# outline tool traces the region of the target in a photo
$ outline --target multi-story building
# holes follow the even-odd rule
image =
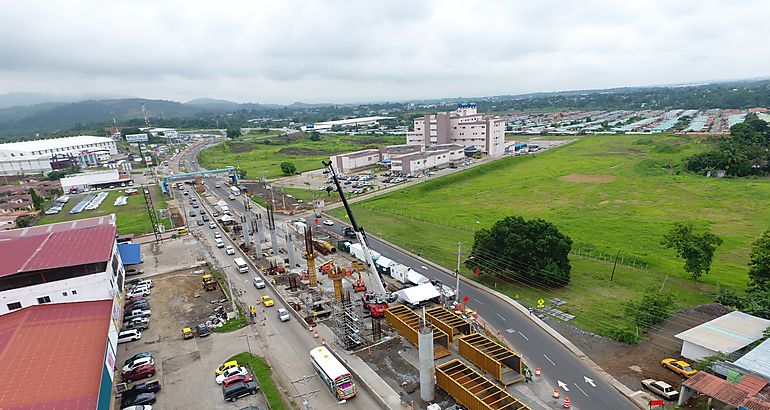
[[[111,138],[91,136],[74,136],[69,137],[8,143],[0,144],[0,175],[38,174],[51,172],[52,168],[51,162],[53,158],[72,157],[75,162],[82,166],[96,165],[98,162],[107,160],[110,156],[118,154],[115,142]]]
[[[408,175],[415,175],[431,169],[449,166],[452,162],[462,160],[465,156],[465,146],[453,144],[431,146],[422,151],[391,158],[390,167],[392,172]]]
[[[407,133],[407,144],[425,146],[455,144],[465,147],[474,147],[491,157],[503,156],[505,152],[505,118],[486,116],[477,112],[476,104],[470,103],[458,105],[458,110],[426,115],[414,120],[414,130]]]

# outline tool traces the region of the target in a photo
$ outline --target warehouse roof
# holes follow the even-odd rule
[[[766,389],[768,383],[767,381],[752,375],[745,376],[739,383],[735,384],[731,382],[720,378],[703,371],[697,373],[683,383],[684,386],[697,391],[724,403],[737,407],[742,405],[753,410],[770,410],[770,403],[757,394]]]
[[[16,142],[0,144],[0,150],[19,151],[28,152],[42,150],[62,148],[68,148],[74,146],[99,143],[112,142],[112,138],[91,136],[73,136],[69,137],[36,140]]]
[[[112,308],[112,300],[82,302],[35,305],[0,316],[0,371],[0,402],[3,408],[19,410],[46,409],[96,409],[102,375],[105,365],[105,352]]]
[[[738,311],[734,311],[727,314],[680,333],[674,337],[696,344],[717,352],[732,353],[760,339],[764,330],[770,326],[770,320],[760,318]]]
[[[768,339],[734,362],[734,364],[752,372],[759,374],[770,379],[770,339]]]

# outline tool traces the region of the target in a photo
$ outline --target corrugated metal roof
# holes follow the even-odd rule
[[[717,352],[732,353],[760,339],[764,330],[770,326],[770,320],[760,318],[738,311],[734,311],[678,334],[675,337],[704,347]]]
[[[0,150],[18,151],[29,152],[43,150],[62,148],[68,148],[76,146],[99,143],[114,142],[111,138],[92,136],[73,136],[71,137],[55,138],[16,142],[0,144]]]
[[[766,377],[770,378],[770,339],[768,339],[734,362],[734,364],[748,370]]]

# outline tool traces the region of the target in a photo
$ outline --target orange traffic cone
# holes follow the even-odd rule
[[[535,376],[541,376],[541,368],[535,368]]]
[[[314,331],[314,338],[318,338],[319,336],[317,331],[318,330]]]
[[[564,399],[563,408],[569,409],[570,407],[571,409],[571,405],[569,397],[565,397]]]
[[[559,389],[557,388],[555,388],[553,392],[553,398],[559,398]]]

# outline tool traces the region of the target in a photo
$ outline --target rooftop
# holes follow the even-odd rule
[[[770,379],[770,339],[767,339],[742,357],[735,361],[734,364],[752,372],[759,374]]]
[[[0,254],[4,255],[3,262],[0,266],[0,277],[11,275],[18,273],[108,261],[112,254],[116,229],[115,224],[89,225],[84,224],[80,226],[72,221],[61,224],[47,225],[34,228],[44,228],[35,230],[28,228],[16,229],[0,232]],[[70,225],[70,229],[63,229],[66,225]]]
[[[770,326],[770,320],[760,318],[738,311],[734,311],[727,314],[675,335],[676,338],[696,344],[717,352],[732,353],[760,339],[764,330]]]
[[[742,405],[752,410],[770,410],[770,402],[764,400],[757,394],[766,389],[768,382],[758,377],[750,375],[744,377],[739,383],[735,384],[729,381],[715,376],[703,371],[700,371],[684,382],[683,386],[693,389],[717,400],[724,403],[737,407]]]
[[[70,410],[89,408],[96,408],[105,361],[105,352],[112,305],[111,300],[70,303],[35,305],[0,316],[0,371],[0,401],[2,408],[18,410],[45,409]],[[45,375],[41,380],[41,370]]]
[[[16,142],[0,144],[0,150],[20,151],[27,152],[50,149],[63,148],[67,148],[72,146],[98,143],[113,142],[112,138],[91,136],[75,136],[69,137],[36,140]]]

